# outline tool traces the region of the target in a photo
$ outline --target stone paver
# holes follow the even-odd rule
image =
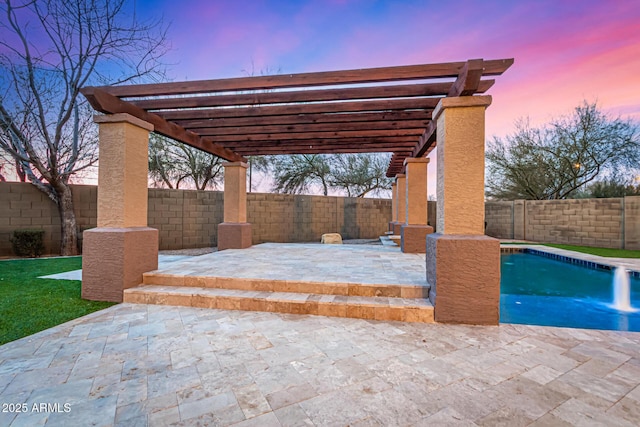
[[[426,286],[426,267],[424,254],[403,254],[398,247],[390,247],[379,245],[333,245],[286,243],[264,243],[240,250],[227,250],[204,255],[169,264],[164,268],[159,268],[158,273],[198,276],[209,276],[243,278],[254,278],[276,280],[293,280],[304,282],[330,282],[345,283],[411,285]]]
[[[629,426],[640,425],[640,333],[569,329],[519,325],[491,327],[391,322],[357,319],[135,304],[121,304],[0,347],[0,425],[59,426],[81,425],[118,426],[177,425],[297,426],[522,425],[594,425]]]

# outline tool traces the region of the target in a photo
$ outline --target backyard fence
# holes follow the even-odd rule
[[[506,239],[522,239],[542,242],[612,248],[640,249],[640,195],[620,198],[555,200],[522,200],[499,202],[487,202],[485,208],[486,234],[494,237]]]
[[[247,220],[252,224],[254,244],[265,242],[319,242],[323,233],[338,232],[346,239],[362,239],[377,238],[387,230],[391,215],[391,201],[386,199],[354,198],[275,194],[247,193]],[[159,230],[160,249],[176,249],[217,246],[217,225],[223,221],[223,192],[205,191],[149,189],[148,212],[148,225]],[[60,245],[60,217],[56,206],[49,198],[29,183],[0,183],[0,256],[13,255],[9,239],[14,229],[42,228],[45,232],[45,253],[57,253]],[[78,228],[80,232],[97,226],[97,186],[73,185],[72,189]]]
[[[619,198],[574,200],[487,202],[485,208],[486,233],[491,236],[506,239],[523,239],[543,242],[631,249],[640,249],[640,196]],[[319,241],[323,233],[338,232],[346,239],[374,239],[385,232],[391,219],[391,201],[387,199],[370,199],[280,194],[248,193],[247,198],[248,222],[252,223],[254,244],[265,242],[304,242]],[[217,225],[223,221],[223,193],[215,191],[149,189],[148,226],[159,229],[160,249],[177,249],[215,246],[217,242]],[[45,253],[57,253],[60,245],[60,218],[55,204],[30,183],[0,183],[0,256],[13,255],[9,239],[15,229],[39,228],[45,231]],[[97,226],[97,186],[73,185],[74,204],[79,232]],[[429,224],[436,225],[436,202],[429,201]]]

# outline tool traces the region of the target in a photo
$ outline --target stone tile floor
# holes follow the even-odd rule
[[[27,426],[147,426],[177,425],[294,426],[526,425],[543,426],[590,425],[632,426],[640,424],[640,333],[569,329],[516,325],[489,327],[373,321],[357,319],[130,304],[121,304],[0,347],[0,410],[0,425]],[[16,406],[24,404],[27,412],[15,414]]]
[[[256,278],[274,280],[293,280],[305,282],[326,282],[374,284],[426,285],[426,273],[425,254],[403,254],[399,247],[391,247],[379,245],[332,245],[289,243],[262,243],[243,250],[227,250],[185,259],[181,261],[168,264],[163,268],[159,268],[157,272],[167,274],[245,278]]]

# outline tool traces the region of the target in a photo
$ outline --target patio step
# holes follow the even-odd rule
[[[143,275],[143,285],[180,286],[203,288],[228,289],[251,291],[274,292],[331,295],[373,297],[408,298],[428,298],[429,286],[413,285],[383,284],[376,284],[324,282],[281,280],[225,277],[178,275],[155,272],[148,272]]]
[[[433,307],[427,298],[374,297],[294,292],[279,292],[203,287],[180,286],[141,285],[124,291],[124,302],[150,304],[186,306],[219,309],[276,312],[296,314],[305,314],[368,319],[432,323],[434,319]]]

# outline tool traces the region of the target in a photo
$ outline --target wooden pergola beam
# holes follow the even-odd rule
[[[94,109],[106,114],[127,113],[140,119],[152,124],[155,132],[222,158],[231,162],[246,161],[242,156],[218,144],[208,141],[204,141],[198,134],[188,131],[181,127],[162,118],[155,114],[148,112],[123,101],[116,97],[100,89],[92,87],[86,87],[81,89],[81,93],[85,96]]]
[[[475,59],[467,61],[460,71],[456,81],[454,83],[448,92],[447,96],[451,97],[460,96],[469,96],[479,92],[479,88],[482,83],[480,79],[483,75],[484,69],[484,63],[482,59]]]
[[[414,121],[423,121],[425,127],[431,118],[431,111],[423,110],[418,110],[414,111],[390,111],[378,112],[323,114],[324,113],[304,114],[300,114],[276,116],[202,119],[186,119],[174,120],[174,122],[183,127],[192,129],[201,128],[217,128],[247,126],[272,125],[303,125],[307,124],[369,122],[368,123]]]
[[[290,74],[236,78],[153,84],[144,84],[121,86],[107,86],[99,88],[117,97],[133,97],[209,93],[229,91],[254,90],[294,87],[304,87],[343,84],[353,84],[438,78],[457,77],[466,62],[443,63],[347,70],[310,73]],[[501,74],[513,64],[513,59],[485,60],[484,75],[489,76]]]
[[[335,102],[300,104],[276,106],[230,108],[217,108],[186,110],[164,111],[155,113],[167,120],[205,118],[254,117],[318,113],[336,113],[355,112],[401,110],[411,109],[416,110],[433,110],[437,104],[440,98],[418,98],[412,99]]]
[[[373,143],[383,143],[391,145],[398,143],[404,146],[409,146],[413,149],[418,141],[418,137],[402,136],[388,136],[384,137],[358,137],[335,139],[324,138],[299,140],[297,139],[266,140],[244,141],[227,141],[224,145],[234,150],[239,147],[259,147],[263,146],[278,147],[282,147],[292,145],[308,146],[346,145],[350,144],[358,146],[368,146]]]
[[[355,122],[333,123],[306,124],[300,125],[276,125],[224,127],[201,128],[197,128],[197,132],[202,135],[218,136],[225,135],[242,135],[261,134],[284,133],[321,132],[355,131],[376,130],[410,130],[414,132],[422,133],[424,128],[428,125],[429,121],[407,121],[403,122],[395,121],[381,121],[377,122]]]
[[[158,110],[182,108],[196,108],[209,107],[276,104],[325,101],[376,99],[411,97],[440,96],[446,96],[451,90],[454,83],[448,82],[406,85],[383,86],[331,89],[286,91],[276,92],[258,92],[250,94],[217,95],[209,96],[198,96],[174,98],[161,98],[130,101],[134,105],[147,110]],[[477,89],[477,93],[484,93],[494,84],[495,80],[488,80],[482,82]]]
[[[345,131],[321,132],[282,133],[266,134],[234,135],[226,135],[216,136],[213,140],[219,143],[224,143],[232,141],[276,141],[285,139],[292,140],[323,139],[333,139],[365,137],[375,138],[381,137],[411,136],[418,138],[422,133],[422,129],[388,129],[386,130],[367,130]],[[202,136],[206,136],[205,132]]]
[[[387,145],[380,145],[382,146],[367,147],[356,147],[352,146],[336,147],[315,147],[311,148],[294,146],[295,147],[287,147],[286,150],[280,150],[268,147],[259,147],[247,149],[238,149],[245,156],[285,155],[296,154],[345,154],[370,153],[374,150],[379,153],[388,152],[396,152],[397,148],[391,147]],[[406,157],[410,154],[410,150],[401,153]]]

